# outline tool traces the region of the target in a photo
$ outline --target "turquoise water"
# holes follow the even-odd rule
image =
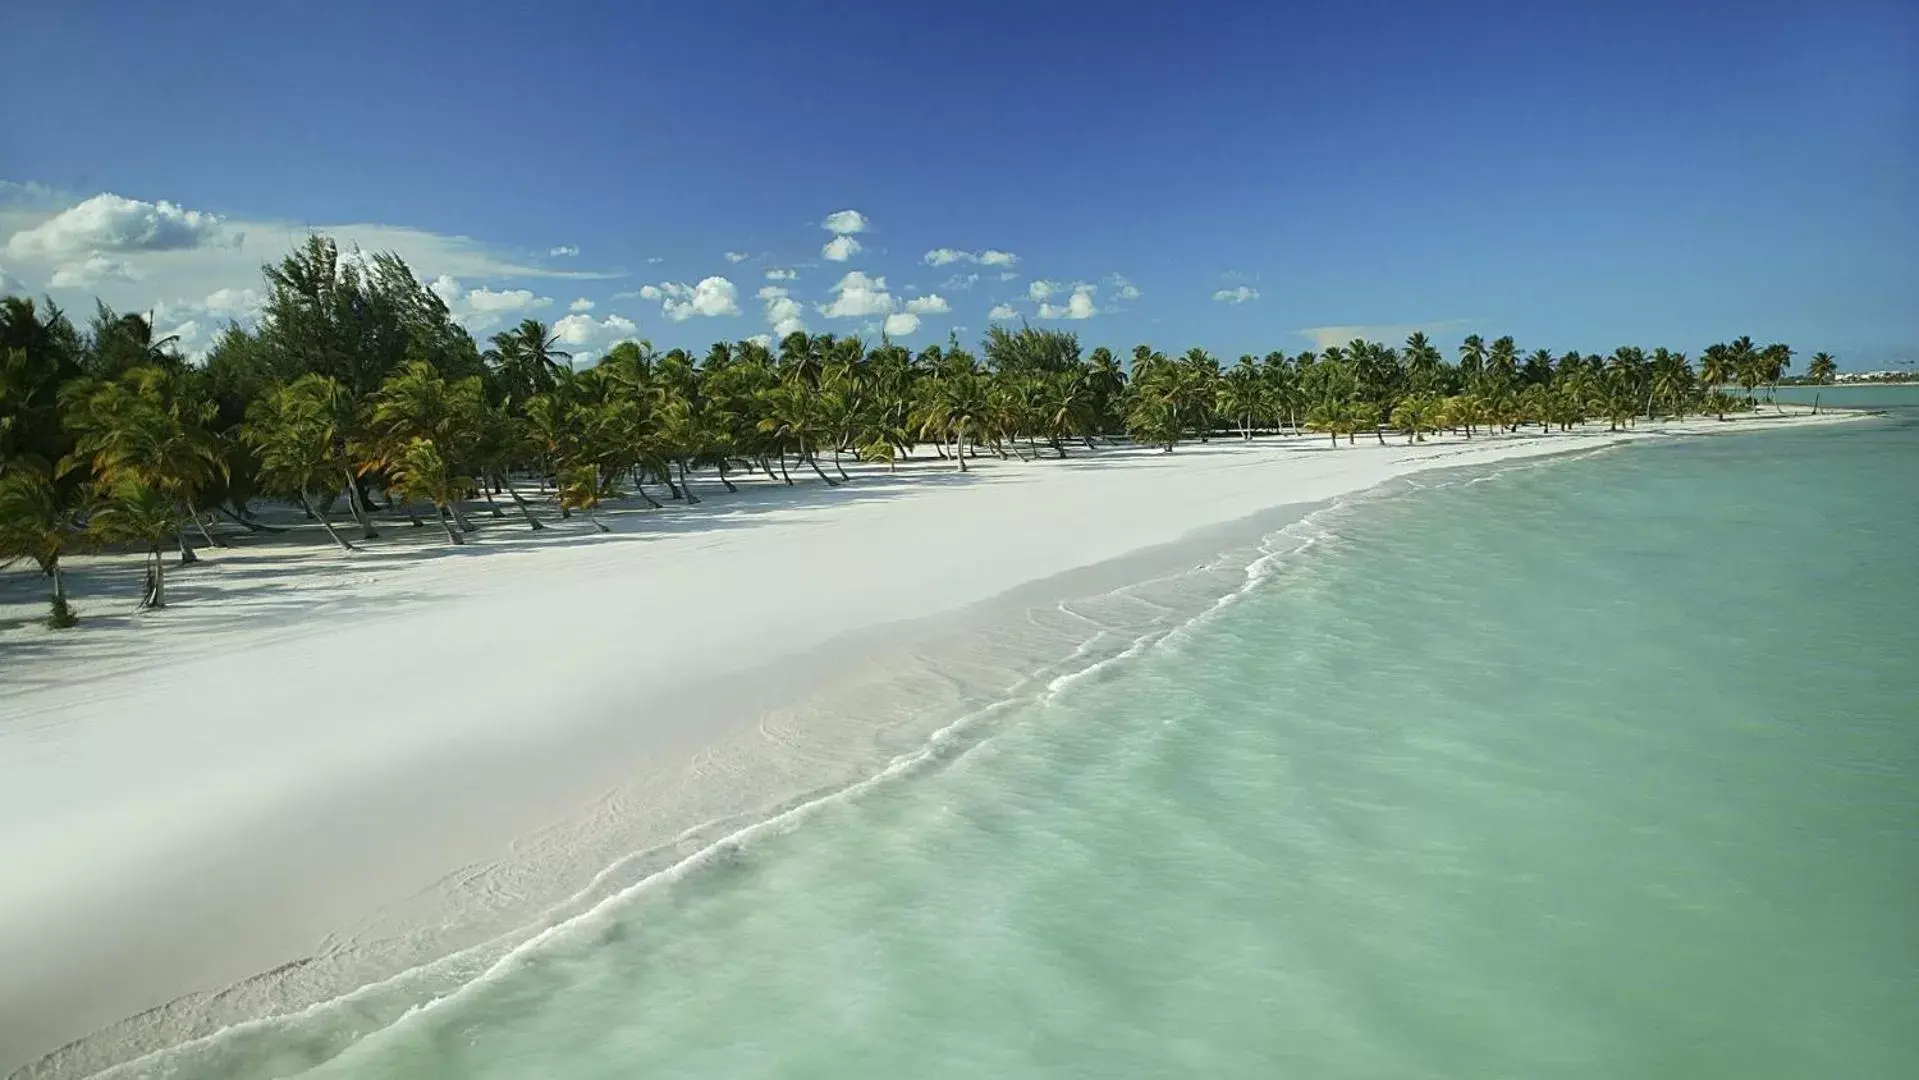
[[[431,1008],[372,1024],[342,1051],[337,1031],[294,1024],[228,1052],[222,1075],[383,1078],[746,1077],[1905,1077],[1919,1058],[1919,598],[1919,411],[1848,428],[1674,440],[1473,475],[1430,475],[1317,515],[1293,534],[1313,542],[1278,559],[1239,599],[1136,654],[952,737],[935,761],[808,813],[552,935]]]

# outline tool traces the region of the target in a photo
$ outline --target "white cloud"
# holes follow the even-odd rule
[[[462,299],[466,307],[474,312],[483,314],[529,312],[550,306],[553,302],[552,298],[538,296],[528,289],[496,290],[480,287],[466,291]]]
[[[831,303],[819,306],[820,313],[833,318],[883,315],[893,313],[895,306],[894,299],[887,290],[884,277],[871,277],[859,271],[851,271],[831,288],[835,298]]]
[[[680,322],[696,316],[713,317],[739,314],[736,285],[724,277],[710,276],[691,286],[672,282],[662,283],[656,288],[648,286],[640,290],[642,296],[648,299],[661,299],[663,312],[669,320]]]
[[[655,265],[665,262],[664,257],[658,256],[647,257],[645,261],[651,265]]]
[[[223,288],[208,295],[201,304],[202,309],[210,315],[242,321],[251,321],[258,316],[265,300],[259,291],[249,288]]]
[[[239,236],[227,236],[218,215],[183,208],[167,201],[145,202],[103,192],[70,207],[33,226],[12,234],[6,250],[16,258],[71,262],[88,253],[180,251],[212,244],[237,244]]]
[[[910,335],[917,331],[920,325],[920,319],[918,315],[910,312],[901,312],[888,315],[883,324],[883,329],[886,334],[893,336],[905,336]]]
[[[636,322],[617,314],[610,314],[603,320],[596,320],[589,314],[575,313],[561,318],[553,324],[552,330],[562,344],[576,351],[583,346],[600,350],[624,340],[630,340],[637,329]],[[583,366],[594,353],[580,353],[574,357],[576,367]]]
[[[1039,318],[1068,319],[1074,320],[1090,318],[1101,313],[1093,301],[1098,287],[1088,284],[1075,285],[1065,306],[1058,306],[1048,303],[1041,303],[1038,312]]]
[[[26,288],[24,282],[10,276],[6,271],[4,267],[0,267],[0,294],[8,294],[23,293]]]
[[[48,283],[50,288],[87,288],[108,281],[116,281],[130,283],[137,282],[143,275],[124,260],[114,259],[102,254],[94,254],[82,260],[57,266]]]
[[[1316,346],[1322,349],[1332,345],[1342,345],[1356,338],[1374,341],[1397,341],[1416,331],[1430,333],[1446,332],[1462,329],[1470,325],[1472,321],[1463,317],[1426,322],[1405,324],[1338,325],[1305,328],[1295,332],[1313,341]]]
[[[1118,273],[1108,274],[1105,280],[1115,288],[1117,297],[1122,300],[1132,300],[1140,298],[1142,293],[1129,279]]]
[[[732,263],[737,263],[745,261],[750,258],[749,253],[737,251],[729,251],[724,254],[725,259]]]
[[[950,248],[938,248],[926,252],[922,260],[926,265],[941,266],[957,263],[975,263],[986,266],[1013,267],[1018,261],[1018,256],[1012,253],[993,249],[971,252]]]
[[[1057,283],[1042,279],[1029,282],[1028,293],[1028,298],[1037,301],[1044,300],[1053,295],[1060,287]]]
[[[763,348],[769,349],[773,346],[774,340],[773,335],[763,333],[750,336],[746,340],[759,345]]]
[[[767,322],[772,325],[776,334],[781,337],[794,332],[804,331],[808,328],[802,318],[804,309],[799,302],[793,299],[785,288],[769,285],[761,288],[756,296],[764,302],[764,314]]]
[[[848,209],[829,214],[820,225],[827,230],[843,236],[870,230],[872,224],[859,211]]]
[[[638,294],[641,298],[649,300],[659,300],[663,295],[662,290],[656,286],[649,284],[643,286],[638,290]]]
[[[1257,290],[1245,285],[1239,285],[1234,288],[1217,290],[1213,295],[1214,301],[1237,305],[1242,304],[1258,298],[1259,294]]]
[[[548,253],[550,257],[572,257],[579,255],[579,248],[574,245],[559,245],[550,248]]]
[[[862,245],[850,235],[839,235],[822,247],[821,252],[822,257],[830,261],[843,262],[863,249]]]
[[[797,279],[798,275],[796,270],[784,268],[775,268],[765,271],[765,279],[777,281]]]
[[[980,281],[981,277],[977,272],[967,274],[955,274],[948,278],[942,287],[956,291],[963,291],[971,288]]]
[[[175,338],[174,347],[181,353],[191,358],[196,358],[205,352],[209,343],[202,340],[203,327],[198,320],[189,320],[162,330],[158,334],[159,339],[170,337]]]
[[[999,274],[999,278],[1002,282],[1014,280],[1019,276],[1016,272],[1007,271]]]
[[[938,294],[930,294],[907,301],[904,307],[907,312],[919,315],[949,313],[951,308],[948,302]]]
[[[988,318],[994,321],[1013,318],[1017,316],[1017,311],[1009,304],[998,304],[993,307],[989,313]]]
[[[590,311],[595,307],[595,303],[590,299],[582,297],[574,299],[569,306],[569,311],[577,313]]]

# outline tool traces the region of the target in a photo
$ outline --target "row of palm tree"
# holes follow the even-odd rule
[[[141,317],[100,308],[84,332],[53,306],[18,297],[0,299],[0,564],[28,558],[51,580],[51,625],[72,624],[61,557],[86,547],[133,547],[147,553],[141,606],[165,606],[167,548],[193,563],[196,545],[220,545],[211,524],[270,531],[252,510],[263,499],[297,506],[344,552],[378,536],[381,524],[432,516],[451,545],[475,529],[468,512],[513,513],[534,531],[554,512],[604,530],[597,508],[630,493],[657,509],[656,493],[696,506],[695,476],[733,491],[743,471],[788,485],[809,474],[830,487],[847,482],[846,458],[885,465],[928,452],[962,473],[982,454],[1036,460],[1122,440],[1171,452],[1183,442],[1308,430],[1353,443],[1361,432],[1421,441],[1433,433],[1567,429],[1600,418],[1617,430],[1640,417],[1740,410],[1791,365],[1791,350],[1741,339],[1707,349],[1697,370],[1683,353],[1623,347],[1608,355],[1520,353],[1511,338],[1467,337],[1451,362],[1420,332],[1398,347],[1364,340],[1293,354],[1244,355],[1229,368],[1198,347],[1173,358],[1140,344],[1125,362],[1103,346],[1084,354],[1072,333],[992,326],[975,354],[954,340],[913,352],[893,341],[792,333],[776,344],[716,342],[704,356],[627,341],[577,372],[549,327],[531,319],[479,346],[398,257],[343,258],[329,239],[317,237],[265,272],[268,300],[256,330],[229,326],[203,362],[189,363]]]

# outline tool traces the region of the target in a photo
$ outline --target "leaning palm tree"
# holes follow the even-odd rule
[[[253,403],[241,431],[242,438],[253,448],[257,457],[258,478],[266,491],[288,496],[298,501],[309,517],[317,518],[330,539],[344,552],[356,549],[335,530],[328,513],[338,490],[338,443],[340,435],[328,402],[331,380],[315,375],[308,380],[272,388]],[[311,496],[316,490],[324,495],[317,508]]]
[[[405,499],[422,498],[434,504],[449,543],[457,545],[465,543],[454,528],[450,508],[472,490],[473,482],[469,477],[454,474],[432,440],[416,437],[393,453],[389,462],[394,489]]]
[[[1425,434],[1438,431],[1442,417],[1442,407],[1438,399],[1431,394],[1413,394],[1400,400],[1392,413],[1391,422],[1396,430],[1406,435],[1409,443],[1425,441]]]
[[[164,561],[161,547],[178,534],[182,521],[182,508],[173,494],[137,475],[128,474],[110,489],[104,503],[88,522],[88,531],[104,543],[135,543],[143,546],[148,554],[140,609],[160,609],[166,606]]]
[[[611,532],[610,528],[597,518],[596,510],[604,500],[617,497],[618,493],[598,469],[590,465],[574,465],[563,469],[558,479],[558,497],[562,506],[581,511],[599,532]]]
[[[62,482],[36,463],[21,462],[0,475],[0,567],[18,558],[32,558],[50,582],[48,627],[55,629],[72,627],[77,621],[68,603],[62,555],[79,547],[85,536],[79,523],[84,510],[82,485]]]

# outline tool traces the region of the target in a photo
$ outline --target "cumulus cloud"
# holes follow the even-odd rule
[[[852,235],[839,235],[824,245],[821,250],[822,257],[830,261],[841,262],[847,261],[853,255],[863,250],[862,246]]]
[[[1041,279],[1029,282],[1028,293],[1028,298],[1037,301],[1046,300],[1061,288],[1056,282]]]
[[[950,248],[938,248],[926,252],[922,260],[925,264],[933,266],[942,266],[958,263],[974,263],[987,266],[1010,267],[1018,263],[1018,257],[1012,253],[993,249],[972,252]]]
[[[589,347],[599,352],[622,340],[632,340],[638,325],[632,320],[617,314],[610,314],[602,321],[584,313],[575,313],[562,317],[553,324],[552,331],[562,344],[575,351]],[[576,367],[584,363],[586,358],[596,354],[581,352],[575,358]]]
[[[1142,293],[1131,281],[1121,274],[1114,273],[1107,276],[1106,281],[1114,287],[1116,296],[1122,300],[1132,300],[1140,298]]]
[[[88,288],[108,281],[137,282],[143,275],[124,260],[114,259],[102,254],[94,254],[82,260],[63,264],[57,267],[48,283],[50,288]]]
[[[1464,318],[1452,318],[1442,320],[1404,324],[1335,325],[1304,328],[1295,332],[1313,341],[1318,348],[1344,344],[1356,338],[1375,341],[1392,341],[1401,339],[1414,332],[1437,333],[1459,330],[1471,325],[1472,320]]]
[[[723,254],[725,258],[728,262],[737,263],[745,261],[750,257],[748,253],[740,251],[729,251]]]
[[[736,286],[726,277],[710,276],[691,286],[682,283],[666,282],[656,286],[643,287],[640,291],[644,298],[661,300],[663,313],[671,321],[679,322],[695,317],[715,317],[739,314]]]
[[[775,339],[769,334],[763,333],[761,334],[752,335],[745,340],[757,344],[763,348],[772,348]]]
[[[871,222],[858,211],[848,209],[829,214],[820,225],[825,229],[839,235],[848,235],[868,231],[871,227]]]
[[[219,215],[183,208],[168,201],[146,202],[103,192],[66,209],[32,227],[13,233],[6,248],[14,258],[77,262],[81,256],[106,252],[152,252],[185,250],[213,244],[232,244],[239,238],[225,235]]]
[[[988,318],[995,321],[1017,317],[1017,311],[1009,304],[997,304],[990,310]]]
[[[797,279],[798,275],[796,270],[787,268],[775,268],[765,271],[765,279],[776,281]]]
[[[572,257],[579,255],[579,248],[574,245],[559,245],[550,248],[548,253],[550,257]]]
[[[979,282],[981,277],[977,272],[967,274],[954,274],[945,281],[942,287],[956,291],[963,291],[971,288]]]
[[[895,300],[888,291],[884,277],[870,277],[861,271],[850,271],[832,287],[833,302],[817,307],[821,313],[832,318],[871,316],[891,314],[895,308]]]
[[[920,319],[918,315],[910,312],[899,312],[887,316],[883,325],[883,329],[886,334],[892,336],[905,336],[910,335],[917,331],[920,325]]]
[[[1050,303],[1041,303],[1038,312],[1039,317],[1051,319],[1070,319],[1074,320],[1090,318],[1101,313],[1095,304],[1096,286],[1089,284],[1079,284],[1074,286],[1071,294],[1064,305],[1054,305]]]
[[[472,332],[483,332],[510,320],[527,317],[554,304],[553,298],[538,295],[529,289],[496,290],[484,287],[466,288],[457,278],[443,274],[431,281],[428,287],[446,304],[451,316]]]
[[[200,307],[209,314],[219,317],[247,321],[257,317],[264,303],[264,297],[258,290],[247,288],[224,288],[207,295]]]
[[[1213,295],[1214,301],[1237,305],[1242,304],[1258,298],[1259,294],[1257,290],[1247,285],[1240,285],[1233,288],[1217,290]]]
[[[574,299],[569,306],[569,311],[577,313],[590,311],[595,307],[595,303],[590,299],[582,297]]]
[[[804,331],[808,328],[803,320],[803,308],[799,302],[793,299],[785,288],[769,285],[761,288],[757,295],[763,302],[766,321],[772,326],[776,335],[783,337],[791,333]]]
[[[905,312],[921,315],[947,313],[951,311],[949,303],[941,296],[937,294],[930,294],[909,300],[905,305]]]

